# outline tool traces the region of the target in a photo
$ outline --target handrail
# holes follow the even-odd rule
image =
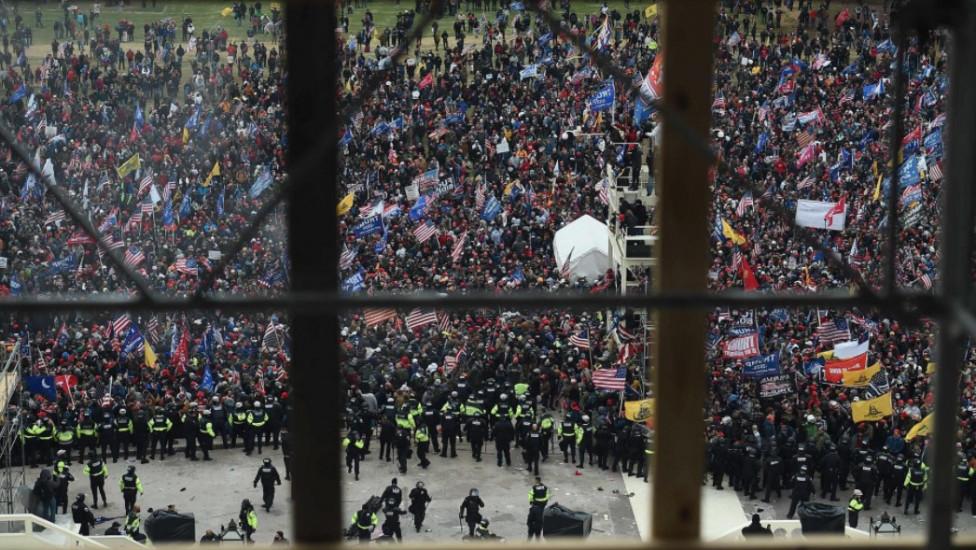
[[[17,536],[35,536],[34,526],[37,525],[62,535],[74,542],[76,546],[81,546],[86,548],[109,549],[109,547],[88,537],[79,534],[33,514],[0,514],[0,523],[9,522],[22,522],[24,526],[23,532],[16,532],[0,533],[0,542],[5,538]]]
[[[801,523],[799,519],[791,520],[786,520],[762,520],[760,523],[765,526],[769,526],[774,532],[777,527],[787,529],[788,535],[790,530],[801,528]],[[711,541],[732,540],[739,540],[745,538],[741,533],[742,529],[750,524],[750,522],[745,522],[740,525],[727,531],[716,537],[710,539]],[[851,536],[854,538],[870,538],[870,534],[865,531],[847,526],[845,526],[844,536]]]

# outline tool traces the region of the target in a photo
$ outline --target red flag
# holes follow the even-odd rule
[[[422,78],[417,87],[421,90],[433,84],[433,75],[432,71],[427,73],[427,75]]]
[[[741,263],[742,277],[745,291],[758,290],[759,284],[751,267],[746,259],[742,258]]]
[[[836,16],[835,21],[836,26],[839,27],[843,25],[846,21],[850,19],[850,14],[849,9],[845,8]]]
[[[189,331],[184,327],[177,347],[171,358],[171,363],[174,367],[177,375],[182,376],[185,372],[188,358],[189,344]]]
[[[67,394],[70,394],[70,389],[78,385],[78,379],[76,375],[65,375],[55,375],[55,385]]]
[[[833,360],[826,363],[824,370],[824,377],[826,382],[831,383],[838,384],[842,382],[844,372],[867,369],[867,353],[862,354],[848,359],[840,360]]]
[[[840,199],[824,216],[825,222],[828,227],[833,225],[833,220],[835,215],[844,213],[846,207],[845,204],[846,199],[846,195],[842,195]]]

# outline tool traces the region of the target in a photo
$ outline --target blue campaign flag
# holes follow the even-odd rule
[[[21,294],[22,290],[22,286],[16,273],[11,276],[10,281],[10,285],[11,295],[17,296]]]
[[[635,103],[634,116],[634,122],[639,125],[649,118],[654,111],[653,105],[646,103],[642,97],[638,97]]]
[[[750,325],[746,326],[737,326],[729,327],[728,333],[733,336],[743,336],[755,332],[755,327]]]
[[[382,254],[386,247],[387,243],[388,235],[388,230],[383,222],[382,229],[382,235],[380,239],[374,244],[374,253],[378,254]],[[381,220],[382,223],[382,217]]]
[[[538,76],[538,64],[532,64],[521,70],[519,74],[520,80],[524,80],[528,78],[533,78]]]
[[[768,355],[763,355],[751,357],[743,361],[742,376],[749,378],[761,378],[780,374],[780,356],[778,351]]]
[[[880,80],[876,83],[872,84],[868,84],[864,86],[862,92],[862,96],[863,100],[867,100],[876,97],[880,97],[884,92],[884,85],[883,80]]]
[[[363,290],[365,287],[365,277],[364,272],[361,268],[359,271],[342,282],[342,290],[346,292],[357,292]]]
[[[204,369],[204,373],[200,384],[200,388],[209,393],[213,390],[214,385],[214,381],[209,365],[206,365]]]
[[[224,213],[224,189],[222,188],[220,193],[217,198],[216,205],[216,213],[218,217],[223,217]]]
[[[123,357],[127,356],[143,348],[144,339],[141,333],[135,323],[131,323],[125,338],[122,349],[122,353]]]
[[[768,142],[768,133],[764,131],[760,135],[757,141],[755,148],[755,153],[761,153],[765,149]]]
[[[57,399],[57,391],[54,376],[27,376],[24,378],[26,389],[33,395],[41,395],[51,402]]]
[[[595,113],[611,109],[615,101],[615,86],[614,81],[610,78],[599,91],[590,98],[589,102],[590,110]]]
[[[789,312],[785,309],[775,309],[769,313],[769,318],[776,322],[781,322],[786,323],[789,319]]]
[[[189,190],[184,194],[180,208],[180,218],[186,218],[190,216],[191,212],[190,195]]]
[[[927,152],[931,153],[937,150],[941,152],[942,148],[942,127],[936,129],[924,137],[923,145]]]
[[[413,222],[418,221],[426,215],[427,200],[426,195],[422,195],[411,208],[408,215],[409,219]]]
[[[372,216],[362,221],[353,227],[353,231],[357,238],[361,238],[376,233],[383,231],[383,226],[381,216]]]
[[[807,375],[817,374],[824,366],[826,362],[824,358],[819,357],[808,362],[803,365],[804,371]]]
[[[905,188],[900,198],[900,203],[902,207],[909,205],[914,202],[920,202],[922,199],[921,183],[917,183]]]
[[[464,122],[465,118],[463,113],[453,113],[445,117],[445,121],[448,125],[460,123]]]
[[[854,61],[849,65],[843,69],[842,68],[841,74],[845,76],[852,76],[858,73],[859,69],[857,61]]]
[[[552,40],[553,36],[551,32],[547,32],[547,33],[539,37],[538,42],[539,46],[544,47]]]
[[[212,121],[212,116],[208,116],[205,122],[201,126],[198,135],[203,136],[207,135],[210,127],[211,119]]]
[[[519,283],[525,282],[525,277],[524,272],[521,266],[518,266],[512,274],[511,279]]]
[[[876,48],[879,53],[886,53],[891,54],[895,53],[897,48],[890,39],[886,39],[886,40],[877,45]]]
[[[172,199],[167,199],[166,203],[165,203],[162,216],[164,227],[171,226],[175,225],[174,218],[172,203]]]
[[[375,137],[384,135],[390,132],[392,128],[387,122],[381,121],[372,128],[369,135]]]
[[[44,275],[46,277],[57,275],[72,270],[75,263],[75,256],[70,255],[62,259],[55,261],[49,267],[47,271]]]
[[[899,190],[915,184],[920,181],[921,175],[918,170],[919,160],[919,156],[913,156],[906,159],[899,168]]]
[[[249,190],[250,197],[253,199],[261,195],[273,182],[273,177],[269,166],[265,166],[262,170]]]
[[[25,85],[21,84],[10,96],[9,103],[13,104],[19,101],[27,95],[28,91]]]
[[[404,128],[405,124],[403,117],[404,116],[399,116],[393,120],[392,123],[392,128],[399,130],[401,130]]]
[[[353,137],[351,129],[347,127],[344,132],[339,142],[339,146],[346,146],[352,141]]]
[[[134,121],[137,128],[141,130],[144,125],[144,117],[143,112],[140,105],[137,104],[135,113],[134,117]]]
[[[863,135],[859,142],[859,149],[863,150],[868,144],[877,139],[877,132],[873,129],[869,129]]]
[[[190,130],[194,130],[199,126],[200,108],[198,107],[191,116],[190,116],[185,124],[185,127]]]
[[[487,199],[481,218],[487,221],[493,221],[501,211],[502,206],[498,199],[492,196]]]
[[[510,8],[513,11],[524,11],[524,6],[523,2],[519,1],[516,1],[511,3]]]

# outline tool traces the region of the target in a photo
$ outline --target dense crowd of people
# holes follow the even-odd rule
[[[340,129],[340,277],[345,292],[560,290],[616,293],[622,277],[612,267],[599,276],[578,277],[551,253],[556,230],[587,214],[622,232],[654,223],[654,207],[639,200],[610,205],[608,173],[654,173],[654,109],[629,90],[614,88],[607,103],[608,73],[521,3],[446,2],[446,15],[411,40],[411,27],[431,4],[419,1],[381,29],[366,1],[339,5],[338,103],[341,113],[378,73],[382,84]],[[833,253],[850,262],[869,285],[880,285],[888,165],[897,156],[900,177],[899,284],[927,289],[938,282],[936,206],[941,178],[947,54],[943,37],[910,42],[905,57],[908,85],[906,132],[897,155],[887,147],[892,111],[889,92],[896,50],[888,28],[894,6],[831,6],[827,1],[722,2],[716,25],[712,145],[728,169],[712,172],[714,241],[710,288],[804,293],[854,284],[826,260]],[[0,12],[2,119],[38,164],[154,289],[164,293],[192,294],[285,172],[285,94],[279,11],[236,1],[229,13],[237,25],[249,24],[247,40],[233,40],[224,28],[197,30],[190,19],[156,21],[141,28],[66,9],[48,54],[29,60],[26,49],[36,28],[6,7]],[[553,455],[574,468],[596,467],[646,478],[653,437],[652,422],[625,406],[654,397],[647,384],[647,320],[640,312],[483,309],[456,313],[418,308],[412,311],[373,309],[342,317],[340,371],[347,397],[343,445],[349,473],[357,478],[366,456],[392,462],[406,475],[415,450],[419,468],[438,467],[429,454],[455,460],[457,440],[468,441],[473,461],[491,444],[499,469],[522,464],[536,476]],[[871,311],[758,310],[713,312],[708,333],[707,463],[713,485],[721,489],[725,478],[747,498],[793,488],[793,505],[813,498],[812,481],[819,474],[822,499],[853,482],[868,509],[875,491],[917,503],[927,480],[925,424],[931,404],[932,324],[909,327]],[[279,444],[287,422],[289,345],[285,321],[273,315],[39,316],[9,321],[8,347],[22,356],[26,389],[11,406],[28,463],[69,466],[75,458],[97,472],[95,461],[165,458],[181,443],[187,458],[242,442],[246,453]],[[0,294],[57,292],[101,294],[131,291],[131,287],[11,150],[0,148]],[[659,23],[654,10],[603,8],[580,14],[564,0],[544,3],[564,26],[651,90],[659,88]],[[289,283],[283,224],[276,215],[206,290],[243,294],[275,292]],[[960,482],[966,496],[976,492],[976,443],[968,432],[973,386],[967,373],[962,385]],[[828,204],[845,219],[842,232],[797,226],[792,215],[802,201]],[[626,278],[648,289],[650,271],[635,269]],[[373,531],[375,509],[364,508],[360,531]],[[768,206],[774,202],[792,214],[785,219]],[[249,525],[253,509],[242,509],[242,526]]]

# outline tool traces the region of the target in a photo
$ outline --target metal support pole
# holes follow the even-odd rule
[[[293,357],[290,375],[292,393],[289,423],[294,450],[292,461],[294,479],[292,486],[295,540],[301,543],[340,542],[342,534],[339,433],[342,401],[338,376],[337,316],[333,310],[314,313],[296,313],[292,318]],[[324,133],[336,132],[335,77],[336,41],[333,31],[336,27],[335,6],[325,2],[293,2],[286,6],[288,80],[287,85],[288,110],[289,166],[304,160]],[[318,164],[308,177],[318,181],[295,182],[288,197],[288,225],[292,288],[296,291],[337,291],[338,267],[336,200],[337,150],[334,143],[325,155],[317,154],[309,162]]]
[[[946,169],[941,204],[943,211],[941,238],[942,259],[940,268],[941,296],[946,303],[964,304],[971,286],[970,263],[973,241],[973,220],[974,212],[972,186],[976,173],[972,147],[976,140],[976,97],[972,92],[976,82],[976,9],[971,1],[957,12],[950,60],[950,87],[946,144]],[[954,515],[954,498],[949,498],[956,488],[953,469],[956,458],[955,447],[958,415],[959,379],[963,357],[962,327],[954,314],[941,324],[938,339],[937,370],[935,374],[935,399],[933,449],[929,496],[928,537],[929,549],[949,548],[951,527]]]
[[[706,317],[701,309],[658,311],[655,340],[658,345],[654,373],[656,449],[653,477],[652,531],[654,539],[669,541],[693,541],[699,538],[701,490],[704,451],[701,419],[704,400],[705,344]],[[659,290],[705,293],[709,258],[707,211],[709,202],[707,173],[710,162],[701,149],[689,144],[674,124],[665,118],[659,167],[661,174],[657,271],[653,281]],[[692,1],[668,0],[663,6],[664,103],[673,108],[698,135],[707,135],[710,123],[712,52],[711,40],[714,29],[715,0]]]

